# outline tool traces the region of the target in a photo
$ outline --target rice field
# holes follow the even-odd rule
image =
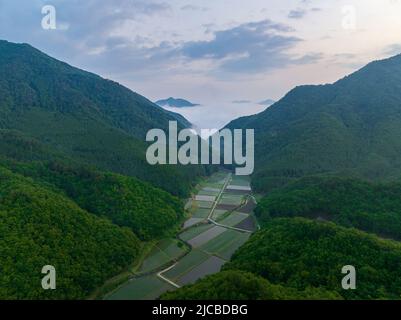
[[[210,229],[202,233],[188,241],[188,242],[191,246],[196,248],[206,243],[221,234],[221,233],[225,232],[226,229],[222,227],[216,226],[215,226]]]
[[[191,218],[185,222],[183,228],[186,229],[195,225],[203,221],[205,219],[199,218]]]
[[[231,257],[238,248],[245,243],[251,234],[230,229],[228,227],[243,227],[247,230],[254,230],[254,222],[251,214],[255,204],[250,203],[243,209],[234,212],[248,193],[249,182],[248,178],[232,176],[231,190],[224,190],[219,202],[214,210],[212,218],[223,226],[207,221],[215,201],[220,194],[228,176],[227,172],[219,172],[214,174],[207,180],[202,182],[196,196],[187,203],[186,208],[191,213],[191,217],[183,224],[184,231],[177,236],[191,246],[192,250],[185,256],[186,247],[180,248],[176,239],[165,240],[158,243],[144,261],[139,273],[155,272],[152,274],[136,278],[128,282],[110,295],[107,299],[118,300],[157,299],[163,292],[176,289],[156,275],[155,269],[160,272],[160,268],[173,263],[175,259],[179,258],[173,268],[163,273],[164,277],[180,285],[192,284],[199,279],[219,271],[226,261],[229,261]]]
[[[197,195],[195,198],[196,201],[203,202],[213,202],[217,199],[216,198],[215,196],[201,195]]]
[[[257,228],[256,223],[256,222],[253,216],[249,215],[248,218],[247,218],[236,225],[234,226],[237,228],[238,228],[251,231],[256,231]]]
[[[249,239],[250,235],[249,233],[243,233],[238,231],[232,230],[226,230],[226,231],[211,241],[202,246],[201,249],[210,254],[215,255],[224,259],[225,260],[229,260],[236,250]]]
[[[210,229],[214,226],[211,224],[202,224],[204,225],[200,225],[185,231],[179,235],[180,239],[181,239],[184,241],[188,241],[192,239],[202,233],[209,229]]]
[[[191,284],[204,277],[208,275],[213,274],[219,272],[221,268],[224,264],[225,260],[222,259],[214,256],[212,256],[208,258],[208,259],[197,266],[177,280],[178,285],[184,285]]]
[[[220,217],[224,215],[224,214],[228,211],[224,210],[215,209],[213,213],[213,219],[215,220],[219,220]]]
[[[203,208],[199,208],[192,214],[192,218],[197,218],[206,219],[208,216],[210,212],[210,209]]]
[[[228,195],[224,194],[221,198],[219,202],[219,204],[234,205],[238,206],[241,205],[242,201],[242,196],[236,196]]]
[[[167,272],[162,275],[172,280],[175,281],[184,275],[189,272],[198,265],[202,263],[207,260],[210,256],[206,253],[200,250],[198,250],[194,249],[194,250],[178,262],[176,266]]]
[[[220,223],[220,224],[233,227],[235,226],[244,220],[250,217],[248,216],[250,215],[238,212],[232,212],[229,216],[218,222]]]
[[[205,201],[196,201],[197,204],[199,208],[202,208],[211,209],[213,205],[213,202]]]
[[[210,191],[203,189],[199,191],[198,194],[198,195],[211,196],[216,196],[214,197],[218,196],[219,192],[220,191]]]
[[[142,277],[131,280],[117,290],[106,298],[108,300],[153,300],[158,298],[161,294],[175,288],[160,279],[155,275],[150,276]]]
[[[185,248],[179,248],[177,240],[173,239],[161,240],[158,244],[157,243],[149,255],[144,261],[140,269],[140,273],[149,272],[158,268],[177,258],[185,253]]]

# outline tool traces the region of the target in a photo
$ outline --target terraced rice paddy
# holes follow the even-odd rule
[[[234,176],[224,171],[214,174],[200,185],[198,194],[187,203],[186,207],[191,213],[191,217],[184,223],[182,232],[178,235],[178,239],[164,240],[158,244],[144,261],[140,269],[142,276],[138,275],[106,298],[111,299],[155,299],[164,292],[176,289],[173,285],[180,286],[192,283],[205,276],[218,272],[226,261],[230,260],[235,251],[247,241],[252,232],[256,229],[254,219],[251,215],[255,206],[252,199],[248,197],[250,186],[248,178]],[[182,244],[178,246],[178,241],[182,241],[191,247],[190,251]]]

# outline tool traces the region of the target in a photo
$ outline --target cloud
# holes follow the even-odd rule
[[[248,100],[235,100],[231,102],[234,104],[248,104],[253,102],[249,100]]]
[[[199,11],[204,12],[209,10],[209,8],[207,7],[192,5],[186,5],[181,7],[181,10],[186,11]]]
[[[286,52],[303,40],[290,34],[294,29],[286,25],[266,20],[257,22],[250,22],[228,29],[214,32],[212,40],[206,41],[188,42],[183,45],[181,49],[182,55],[188,59],[194,60],[199,59],[211,60],[218,63],[217,69],[222,72],[239,73],[258,73],[277,68],[284,67],[291,64],[296,64],[309,63],[315,61],[319,58],[317,55],[309,55],[299,58],[295,58]]]
[[[297,8],[299,9],[291,10],[288,14],[288,18],[293,19],[299,19],[303,18],[306,14],[306,11],[303,9]]]

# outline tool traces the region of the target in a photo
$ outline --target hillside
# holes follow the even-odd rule
[[[234,255],[231,261],[225,264],[221,272],[198,281],[192,285],[185,286],[173,292],[165,294],[160,298],[171,300],[224,299],[275,300],[348,299],[400,299],[401,281],[401,246],[399,242],[381,239],[376,236],[354,229],[344,228],[333,223],[315,221],[302,218],[277,218],[269,221],[244,244]],[[341,285],[343,277],[342,268],[348,265],[355,266],[357,274],[357,290],[344,290]]]
[[[82,299],[87,297],[90,292],[137,261],[143,245],[142,241],[156,240],[173,234],[181,222],[184,214],[181,201],[170,194],[138,179],[107,172],[85,165],[49,149],[46,145],[13,131],[0,130],[0,228],[2,236],[0,240],[0,299]],[[60,274],[57,279],[59,288],[53,293],[43,291],[40,286],[41,268],[48,264],[53,265]]]
[[[0,166],[0,295],[0,299],[83,299],[95,288],[100,285],[107,279],[121,271],[136,260],[140,250],[140,243],[137,237],[128,229],[124,229],[114,225],[109,221],[95,216],[82,209],[66,197],[6,169]],[[57,269],[57,290],[44,291],[41,287],[42,267],[51,264]]]
[[[182,117],[165,111],[151,102],[116,83],[72,67],[49,57],[28,45],[18,45],[0,41],[0,213],[0,299],[84,299],[107,280],[128,269],[142,253],[144,243],[173,235],[184,216],[182,201],[171,194],[185,197],[198,177],[209,170],[200,166],[182,167],[148,165],[145,158],[145,133],[150,128],[165,128],[170,120],[180,119],[182,129],[185,124]],[[57,269],[57,290],[50,292],[41,289],[42,267],[49,264]]]
[[[0,129],[14,130],[30,138],[36,139],[55,151],[107,171],[138,177],[179,196],[186,196],[194,181],[198,176],[206,173],[205,168],[201,166],[178,167],[156,166],[148,165],[145,158],[146,147],[145,138],[147,131],[154,128],[168,129],[168,121],[180,121],[180,127],[184,128],[187,122],[163,109],[145,98],[114,82],[75,68],[50,57],[26,44],[15,44],[0,40],[0,124]]]
[[[333,292],[327,291],[323,289],[313,288],[308,288],[305,290],[295,290],[297,289],[271,284],[268,280],[250,273],[237,270],[228,270],[207,277],[191,285],[186,286],[179,290],[162,295],[161,300],[323,300],[340,300],[341,296]]]
[[[383,237],[401,240],[401,183],[377,184],[349,178],[325,177],[308,177],[299,180],[271,193],[260,201],[255,213],[262,224],[268,224],[271,219],[279,217],[303,217],[331,221],[346,227],[354,227]]]
[[[308,175],[320,173],[334,173],[338,175],[360,177],[372,180],[389,180],[401,177],[401,159],[399,155],[401,151],[401,72],[401,55],[386,60],[373,62],[360,70],[332,84],[315,86],[300,86],[289,92],[285,97],[263,112],[253,116],[240,118],[231,122],[227,127],[232,129],[237,128],[255,129],[256,170],[253,179],[253,184],[258,191],[269,191],[294,179]]]
[[[68,197],[83,209],[98,216],[107,218],[117,225],[130,228],[141,240],[148,240],[161,238],[170,234],[178,225],[184,217],[184,211],[181,201],[165,191],[156,188],[135,178],[109,173],[102,172],[86,166],[74,165],[59,161],[43,162],[35,162],[27,164],[22,164],[17,162],[0,160],[0,164],[10,169],[14,172],[30,178],[36,182]]]
[[[307,220],[300,218],[274,219],[258,232],[242,247],[235,254],[231,262],[224,266],[223,270],[242,270],[265,278],[272,283],[300,290],[310,287],[317,287],[337,293],[346,299],[399,299],[401,290],[401,246],[398,242],[383,240],[355,229],[347,229],[334,224]],[[341,272],[342,266],[353,265],[357,270],[357,290],[342,290],[341,281],[344,276]]]

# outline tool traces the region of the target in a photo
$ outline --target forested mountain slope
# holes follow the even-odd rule
[[[256,162],[253,180],[254,186],[260,191],[267,191],[284,184],[293,179],[312,174],[331,172],[339,175],[361,177],[373,180],[389,180],[401,177],[401,86],[401,55],[386,60],[372,62],[360,70],[332,84],[315,86],[301,86],[292,90],[282,99],[260,114],[235,120],[229,124],[228,128],[244,128],[255,129],[255,141]]]
[[[0,129],[15,130],[39,141],[59,152],[86,163],[94,165],[104,170],[138,177],[179,196],[186,196],[193,182],[198,176],[206,173],[205,168],[201,166],[149,166],[145,158],[146,146],[145,137],[148,130],[156,128],[167,130],[169,121],[179,121],[180,129],[189,124],[176,115],[168,112],[145,98],[114,82],[70,66],[50,57],[26,44],[15,44],[0,40]]]
[[[268,224],[271,219],[279,217],[295,217],[299,216],[314,219],[332,221],[346,227],[354,227],[383,237],[401,240],[401,183],[373,183],[350,178],[345,178],[325,176],[303,178],[271,193],[260,201],[255,213],[262,224]]]
[[[64,196],[10,171],[0,165],[0,299],[83,299],[94,289],[110,277],[120,272],[136,259],[140,250],[140,240],[127,228],[121,228],[112,224],[109,220],[100,218],[82,209],[69,199]],[[57,290],[42,290],[41,283],[42,276],[41,271],[44,265],[51,265],[56,268],[57,276]]]

